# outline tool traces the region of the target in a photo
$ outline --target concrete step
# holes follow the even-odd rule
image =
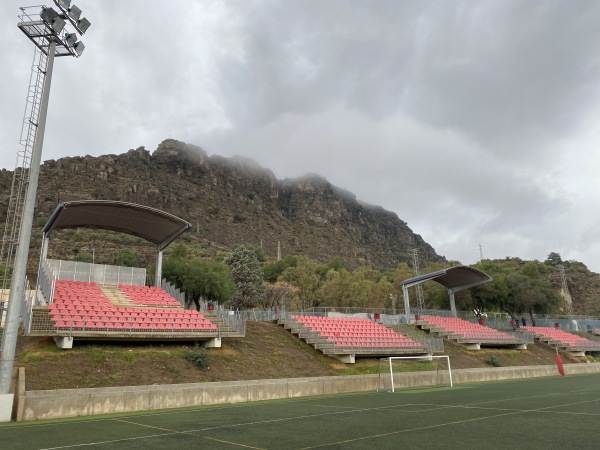
[[[99,287],[102,291],[108,298],[117,308],[128,307],[137,307],[126,294],[122,291],[115,285],[104,285]]]

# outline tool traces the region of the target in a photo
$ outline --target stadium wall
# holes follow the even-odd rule
[[[389,378],[384,373],[381,378],[377,375],[370,375],[260,380],[250,381],[221,382],[100,388],[27,391],[16,415],[19,420],[38,420],[162,409],[245,402],[371,391],[377,390],[381,381],[389,383]],[[552,365],[537,366],[467,369],[452,370],[454,383],[466,383],[559,375],[556,366]],[[396,388],[425,387],[435,384],[436,372],[395,373]],[[600,362],[587,364],[565,364],[566,375],[593,373],[600,373]]]

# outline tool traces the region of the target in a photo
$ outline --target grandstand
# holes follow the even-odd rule
[[[166,213],[144,206],[112,201],[77,201],[59,205],[44,227],[42,252],[35,295],[27,299],[24,315],[25,333],[36,336],[52,336],[59,348],[71,348],[75,339],[113,340],[181,340],[200,341],[207,347],[221,347],[221,337],[243,337],[245,332],[245,321],[212,312],[199,312],[185,309],[184,295],[161,278],[162,251],[182,233],[191,227],[189,223]],[[46,259],[50,234],[54,229],[99,228],[122,232],[143,238],[157,246],[156,282],[154,286],[146,286],[146,269]]]
[[[555,327],[546,327],[524,326],[519,329],[524,333],[530,333],[537,341],[554,347],[573,356],[585,356],[586,352],[600,352],[600,342],[594,341],[566,332]]]
[[[470,350],[480,350],[482,346],[491,347],[506,347],[508,346],[523,350],[527,348],[526,344],[526,340],[522,337],[497,330],[483,325],[475,324],[466,320],[454,317],[442,317],[425,315],[419,317],[416,321],[416,325],[434,335],[438,336],[462,346]]]
[[[165,292],[157,288],[127,286],[131,292],[135,292],[136,307],[116,307],[110,299],[96,283],[76,282],[57,279],[54,300],[48,307],[51,320],[57,330],[62,330],[88,332],[106,331],[151,332],[165,332],[174,333],[194,331],[208,332],[207,336],[212,336],[218,330],[217,326],[196,311],[184,310],[176,300]],[[163,302],[157,303],[157,291]],[[155,305],[157,307],[138,307],[147,304]],[[175,303],[180,308],[173,308]]]
[[[367,357],[432,354],[432,348],[426,344],[400,334],[366,318],[336,317],[328,317],[293,314],[287,317],[280,318],[278,323],[282,325],[291,332],[325,354],[336,358],[345,363],[354,363],[356,357]]]

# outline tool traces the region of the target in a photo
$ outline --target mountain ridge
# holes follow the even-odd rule
[[[167,138],[151,153],[142,146],[119,154],[108,154],[100,156],[69,157],[45,161],[41,168],[36,208],[36,226],[40,227],[58,204],[67,201],[87,199],[107,199],[136,203],[161,209],[191,222],[194,226],[189,238],[207,249],[208,253],[232,250],[241,244],[263,249],[266,256],[275,257],[279,245],[283,254],[304,255],[319,262],[325,262],[339,255],[351,267],[368,266],[376,268],[394,267],[400,262],[411,262],[411,248],[418,248],[423,263],[447,261],[393,212],[359,201],[353,193],[332,184],[319,174],[311,173],[295,178],[277,179],[272,171],[243,156],[226,157],[208,154],[201,147]],[[11,171],[1,171],[0,184],[6,194],[2,196],[3,211],[7,210]],[[66,253],[76,253],[76,249],[70,248]]]

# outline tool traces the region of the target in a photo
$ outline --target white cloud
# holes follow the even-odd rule
[[[516,257],[542,259],[555,250],[566,259],[577,259],[600,272],[600,244],[595,244],[600,215],[596,210],[599,132],[596,125],[600,116],[600,28],[600,5],[590,0],[493,1],[467,2],[457,0],[424,2],[372,1],[176,1],[80,2],[92,25],[84,38],[86,50],[80,59],[63,58],[56,60],[43,159],[73,155],[119,153],[142,145],[151,150],[167,137],[188,141],[220,155],[240,154],[254,159],[283,178],[316,172],[368,202],[394,211],[447,258],[470,264],[478,259],[480,243],[487,258]],[[0,69],[3,102],[0,107],[0,166],[13,169],[33,47],[15,25],[19,2],[10,2],[0,22],[5,51]]]

